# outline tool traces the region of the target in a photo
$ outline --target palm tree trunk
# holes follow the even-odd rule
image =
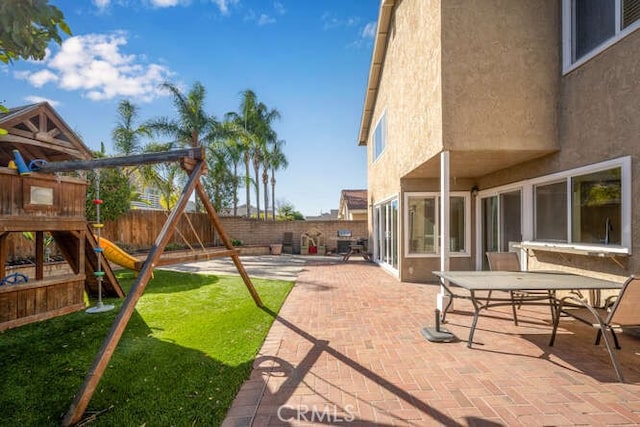
[[[234,161],[233,178],[234,182],[233,203],[233,213],[234,217],[237,216],[238,198],[238,186],[239,182],[238,175],[238,163]]]
[[[257,217],[259,220],[261,215],[260,202],[260,190],[259,169],[259,164],[254,159],[255,184],[256,200]]]
[[[269,206],[268,199],[269,201],[268,188],[268,171],[266,167],[263,167],[262,180],[263,184],[264,196],[264,215],[265,217],[264,219],[266,222],[268,214]]]
[[[271,177],[272,197],[272,216],[274,222],[276,220],[275,211],[275,186],[276,182],[274,174],[274,170],[272,168],[271,173]]]
[[[250,212],[250,174],[249,161],[249,157],[248,153],[246,154],[245,155],[245,176],[246,198],[246,214],[249,219],[251,217]]]

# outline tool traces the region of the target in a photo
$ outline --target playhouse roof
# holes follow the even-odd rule
[[[5,129],[9,134],[0,135],[0,166],[6,166],[9,161],[13,159],[13,150],[18,149],[25,161],[40,159],[48,161],[60,161],[78,159],[92,159],[91,152],[52,107],[46,102],[28,105],[9,109],[7,113],[0,113],[0,128]]]

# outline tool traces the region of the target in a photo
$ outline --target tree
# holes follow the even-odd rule
[[[127,156],[141,153],[143,148],[140,141],[140,137],[152,137],[151,130],[144,125],[136,126],[135,124],[138,114],[138,107],[127,100],[122,100],[118,105],[118,118],[116,127],[112,131],[112,136],[115,152],[121,155]]]
[[[170,83],[166,82],[160,86],[171,94],[173,103],[177,114],[177,118],[162,117],[150,120],[145,126],[153,133],[170,137],[172,141],[161,145],[169,150],[175,146],[184,147],[205,147],[209,144],[214,142],[218,133],[218,123],[214,116],[207,114],[204,109],[206,90],[200,82],[195,82],[187,94],[182,93],[178,87]],[[173,207],[171,192],[175,193],[177,184],[180,177],[177,173],[178,169],[176,164],[170,167],[158,165],[164,169],[158,174],[162,186],[161,191],[168,207]]]
[[[149,185],[157,189],[160,193],[160,205],[167,210],[171,210],[179,198],[180,190],[179,180],[180,172],[180,166],[175,162],[169,163],[160,163],[146,167],[142,167],[140,171],[145,185]],[[157,152],[170,151],[172,143],[162,143],[152,142],[145,147],[144,151],[148,153]]]
[[[146,123],[146,127],[155,134],[164,135],[173,138],[172,143],[180,147],[201,147],[214,140],[217,129],[217,122],[214,116],[209,116],[204,109],[206,90],[200,82],[196,82],[185,96],[179,88],[170,83],[166,82],[160,86],[171,93],[173,102],[178,118],[172,119],[165,117],[156,118]]]
[[[278,220],[286,221],[301,220],[305,220],[304,215],[297,211],[295,211],[295,207],[291,203],[287,202],[281,202],[278,208],[278,212],[277,214]]]
[[[272,126],[272,122],[276,119],[280,118],[280,113],[275,109],[269,110],[264,103],[258,103],[256,116],[257,120],[255,134],[255,143],[253,151],[253,161],[255,177],[256,193],[256,199],[259,200],[259,184],[260,166],[268,159],[269,146],[273,144],[277,141],[277,135]],[[264,183],[265,193],[265,220],[266,220],[268,208],[268,197],[266,183]],[[260,209],[259,202],[257,202],[257,210],[258,218],[260,218]]]
[[[19,58],[27,60],[31,59],[42,60],[46,53],[46,49],[50,41],[54,41],[60,45],[62,41],[59,31],[71,36],[71,32],[64,18],[63,13],[56,7],[48,4],[48,0],[1,0],[0,5],[0,61],[7,63]]]
[[[231,166],[231,178],[233,185],[233,193],[232,197],[233,209],[233,215],[237,217],[237,209],[239,200],[238,195],[239,184],[244,177],[239,174],[239,166],[243,159],[245,144],[242,143],[245,136],[244,128],[238,126],[234,121],[226,120],[219,125],[220,141],[215,148],[224,151],[227,159]]]
[[[252,136],[251,132],[256,101],[256,96],[254,92],[250,90],[244,90],[241,94],[240,112],[228,112],[225,117],[228,121],[235,123],[236,127],[244,131],[242,135],[239,139],[241,145],[241,149],[245,170],[246,207],[246,216],[250,218],[250,207],[251,203],[250,190],[250,164],[251,156]]]
[[[286,169],[288,166],[288,161],[282,150],[282,146],[285,144],[285,140],[279,140],[273,145],[268,157],[268,165],[270,169],[271,173],[272,216],[274,221],[276,220],[275,194],[275,188],[276,182],[275,175],[276,171],[282,169]]]
[[[129,211],[132,199],[133,201],[134,190],[127,176],[118,168],[111,168],[109,169],[101,169],[97,171],[89,171],[87,177],[89,184],[85,206],[85,211],[86,217],[90,220],[96,218],[96,214],[95,205],[93,201],[96,197],[96,178],[99,173],[100,185],[100,190],[99,194],[100,198],[103,202],[100,208],[101,217],[101,221],[117,220],[121,216]]]
[[[71,32],[64,19],[64,15],[57,7],[48,5],[48,0],[1,0],[0,5],[0,61],[6,64],[20,58],[27,60],[29,59],[40,60],[44,58],[48,44],[52,40],[60,44],[61,39],[58,29],[70,36]],[[0,102],[0,113],[4,113],[9,110]],[[0,135],[7,134],[5,129],[0,128]]]
[[[271,126],[273,121],[281,116],[277,109],[268,109],[264,103],[258,102],[256,94],[251,90],[247,89],[241,93],[241,98],[240,111],[227,113],[226,118],[245,130],[245,134],[242,140],[243,146],[243,158],[245,165],[245,177],[247,208],[247,216],[250,216],[250,164],[253,164],[255,181],[254,179],[256,194],[256,205],[258,213],[258,218],[260,218],[260,199],[259,190],[260,176],[259,172],[266,146],[276,140],[276,135]]]
[[[135,197],[135,192],[127,176],[118,168],[112,168],[108,169],[100,169],[96,171],[91,171],[87,173],[88,186],[85,203],[85,216],[91,220],[96,218],[96,206],[93,202],[96,198],[97,183],[96,179],[99,173],[100,185],[99,197],[103,202],[100,209],[101,215],[101,221],[116,220],[125,213],[129,211],[131,202]],[[93,158],[102,158],[106,157],[104,144],[101,142],[101,151],[93,151]]]
[[[203,177],[203,186],[215,209],[218,211],[229,208],[234,202],[237,195],[237,180],[234,179],[233,171],[229,167],[230,159],[229,152],[225,150],[224,143],[220,142],[221,143],[209,145],[207,152],[207,160],[208,168],[207,172]]]

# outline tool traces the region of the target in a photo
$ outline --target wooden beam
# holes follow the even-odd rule
[[[244,267],[239,257],[238,253],[233,246],[231,240],[222,226],[218,216],[205,191],[200,182],[197,183],[196,190],[213,224],[215,229],[219,234],[221,239],[228,250],[234,250],[234,252],[230,255],[235,265],[255,303],[259,307],[264,307],[263,303]]]
[[[161,258],[157,261],[156,266],[173,265],[188,262],[193,262],[205,260],[209,260],[213,258],[233,256],[238,250],[219,249],[215,249],[210,251],[191,253],[186,253],[179,256],[175,256],[173,255]]]
[[[7,239],[9,235],[8,233],[0,233],[0,280],[6,276],[6,268],[5,264],[7,259],[8,252],[7,243]]]
[[[15,215],[13,216],[4,216],[0,217],[0,232],[42,231],[47,231],[56,230],[60,231],[65,230],[70,231],[86,229],[86,220],[81,217],[56,217],[34,216],[28,216],[24,215],[20,216]]]
[[[58,162],[50,162],[38,170],[41,172],[49,173],[60,172],[66,172],[82,170],[89,170],[112,167],[127,166],[136,166],[144,164],[150,164],[176,161],[182,158],[193,158],[199,160],[204,158],[204,149],[199,147],[193,148],[162,152],[119,157],[88,160],[78,160]]]
[[[108,335],[94,360],[93,364],[86,376],[83,384],[75,397],[73,402],[62,420],[62,425],[69,426],[77,424],[80,420],[89,403],[94,392],[135,309],[136,304],[143,293],[151,277],[155,266],[163,252],[165,247],[177,226],[178,222],[185,210],[190,197],[199,182],[205,161],[201,161],[194,169],[187,182],[181,195],[159,234],[139,274],[121,308]]]
[[[36,280],[42,280],[44,277],[44,253],[45,249],[44,240],[44,231],[35,231],[35,258],[36,262],[35,271]]]
[[[2,136],[2,141],[28,145],[38,147],[42,149],[49,149],[49,150],[62,152],[71,155],[69,156],[80,157],[82,152],[74,148],[65,147],[60,144],[56,143],[57,139],[51,142],[47,142],[39,141],[18,135],[10,133],[9,134]]]

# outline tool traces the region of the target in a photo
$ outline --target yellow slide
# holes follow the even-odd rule
[[[110,261],[121,266],[132,270],[139,271],[139,267],[138,260],[127,253],[118,246],[112,242],[104,238],[100,237],[99,243],[103,250],[104,256]]]

